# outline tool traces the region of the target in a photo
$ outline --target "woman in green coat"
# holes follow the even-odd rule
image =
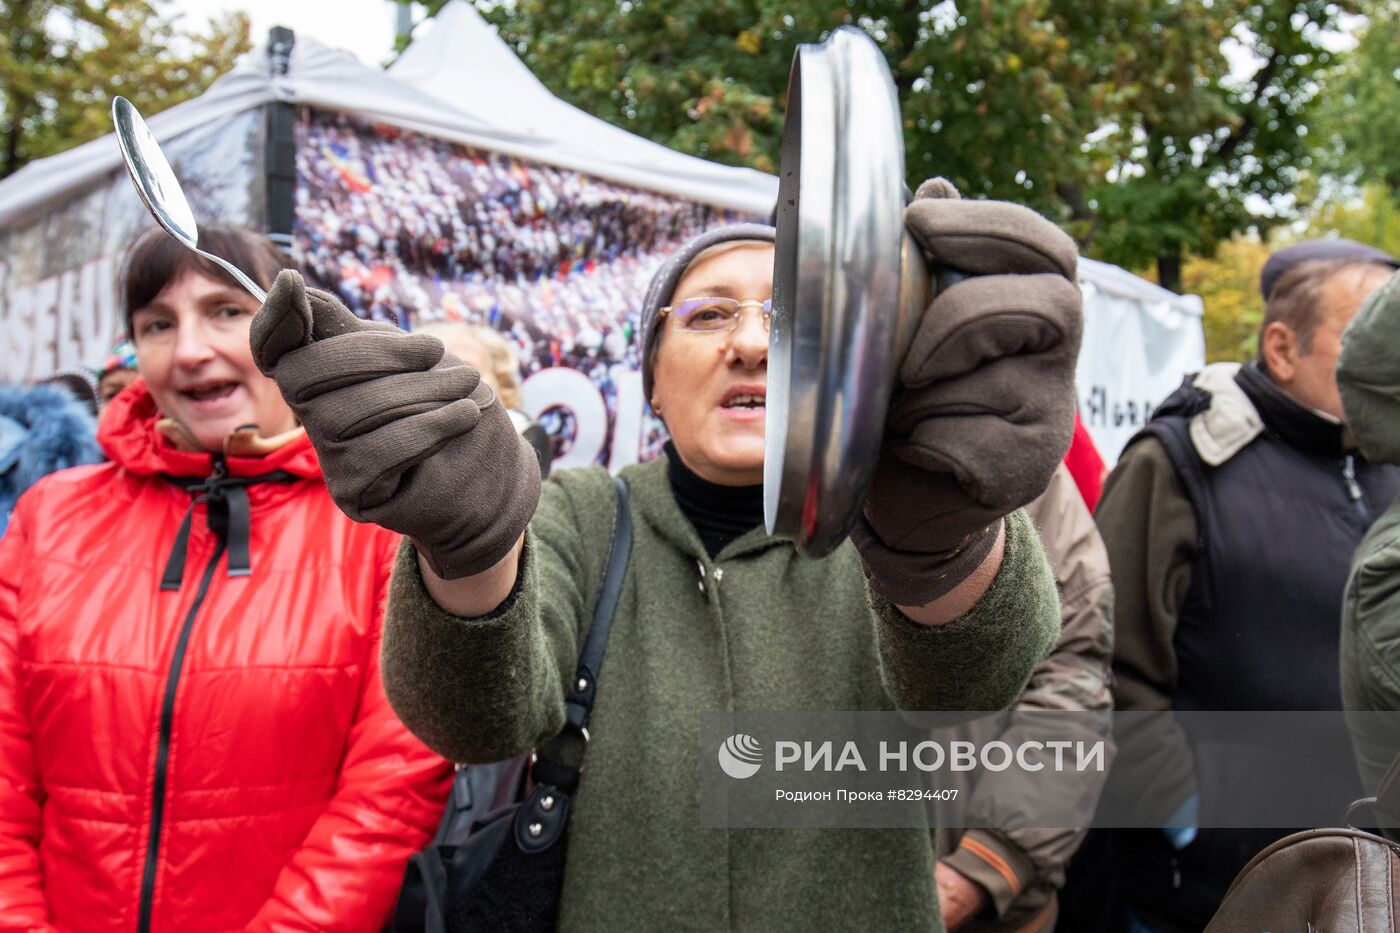
[[[905,218],[931,262],[970,274],[929,305],[902,369],[874,481],[853,538],[822,560],[806,558],[762,528],[764,407],[773,257],[773,228],[748,224],[711,231],[684,247],[659,271],[644,304],[641,332],[647,398],[672,435],[665,458],[622,471],[631,489],[634,541],[594,709],[584,778],[573,800],[560,928],[590,930],[940,929],[932,832],[904,830],[701,830],[697,759],[699,715],[707,711],[1001,709],[1014,699],[1059,632],[1057,597],[1035,534],[1019,507],[1041,492],[1071,438],[1080,307],[1073,242],[1034,212],[1003,203],[963,201],[943,182],[924,185]],[[386,623],[383,678],[399,716],[431,747],[453,760],[482,763],[518,754],[560,732],[565,700],[600,583],[613,521],[614,487],[601,468],[562,471],[541,488],[532,455],[477,375],[426,337],[394,333],[355,319],[334,298],[280,278],[255,325],[254,349],[315,440],[332,493],[350,515],[404,532]]]

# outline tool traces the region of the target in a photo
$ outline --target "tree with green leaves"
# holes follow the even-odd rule
[[[969,194],[1022,201],[1065,223],[1089,253],[1138,269],[1154,262],[1163,285],[1179,290],[1182,257],[1190,253],[1209,255],[1236,231],[1271,222],[1270,205],[1281,203],[1308,159],[1306,123],[1317,74],[1333,60],[1322,41],[1348,7],[1330,0],[993,0],[931,3],[914,0],[874,0],[845,6],[809,0],[477,0],[477,6],[550,90],[587,111],[672,148],[728,163],[775,170],[789,67],[797,43],[818,41],[840,24],[864,28],[883,48],[902,100],[907,162],[911,185],[932,174],[943,174]],[[433,13],[443,0],[424,4]]]
[[[1374,246],[1400,257],[1400,205],[1397,201],[1395,189],[1381,183],[1372,182],[1361,188],[1357,197],[1334,197],[1315,205],[1310,213],[1308,225],[1301,238],[1341,236]]]
[[[187,32],[165,10],[170,0],[0,0],[0,179],[11,174],[30,161],[111,132],[109,105],[115,95],[127,96],[142,112],[153,113],[203,92],[214,79],[231,68],[237,56],[251,48],[247,14],[234,13],[209,23],[204,32]]]
[[[1110,260],[1134,268],[1155,261],[1160,282],[1172,290],[1181,291],[1180,269],[1187,253],[1212,257],[1219,243],[1248,228],[1262,230],[1289,218],[1288,196],[1313,163],[1309,127],[1320,78],[1334,60],[1326,39],[1337,32],[1347,8],[1330,0],[1230,0],[1158,4],[1149,33],[1157,38],[1142,81],[1126,85],[1128,106],[1119,118],[1118,136],[1130,148],[1125,158],[1121,153],[1095,190],[1099,227],[1094,240],[1095,250]]]
[[[1382,184],[1394,195],[1400,188],[1400,122],[1395,119],[1400,110],[1400,1],[1387,0],[1373,5],[1357,46],[1324,80],[1318,138],[1320,167],[1353,184]]]
[[[1198,295],[1203,301],[1206,362],[1245,360],[1253,358],[1257,352],[1257,334],[1263,315],[1264,302],[1260,290],[1260,274],[1272,250],[1271,245],[1250,234],[1241,234],[1221,243],[1215,258],[1191,257],[1183,264],[1183,286],[1187,292]]]

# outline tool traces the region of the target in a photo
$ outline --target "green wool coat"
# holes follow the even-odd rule
[[[1004,562],[988,594],[963,618],[941,627],[919,627],[869,591],[850,542],[820,561],[799,556],[791,544],[756,529],[733,541],[712,561],[671,493],[664,460],[623,470],[632,491],[634,545],[599,683],[585,770],[572,813],[561,921],[563,930],[942,930],[934,879],[936,856],[932,832],[911,830],[712,830],[699,828],[698,719],[704,711],[985,710],[1008,707],[1054,643],[1060,626],[1056,588],[1034,530],[1022,512],[1010,517]],[[437,607],[423,587],[412,545],[404,545],[395,571],[384,630],[383,680],[390,699],[407,726],[438,752],[455,761],[490,761],[515,755],[558,733],[564,723],[564,698],[600,586],[614,514],[613,484],[602,469],[580,469],[551,476],[526,536],[519,583],[504,612],[479,619],[458,618]]]

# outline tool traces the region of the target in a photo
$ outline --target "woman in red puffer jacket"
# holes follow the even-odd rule
[[[378,665],[381,612],[398,536],[345,518],[326,492],[315,452],[276,389],[252,363],[246,333],[259,304],[219,270],[152,230],[132,247],[124,277],[126,307],[143,379],[119,395],[103,418],[98,438],[112,463],[53,473],[21,497],[0,545],[0,929],[78,931],[379,930],[392,907],[407,857],[429,839],[445,799],[450,767],[407,732],[384,700]],[[201,230],[201,243],[269,285],[283,261],[267,241],[244,230]]]

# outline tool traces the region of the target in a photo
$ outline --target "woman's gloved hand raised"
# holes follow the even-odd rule
[[[923,315],[898,374],[877,469],[863,507],[863,518],[852,534],[874,590],[899,605],[920,606],[950,592],[983,562],[995,543],[1002,517],[1040,495],[1069,446],[1076,403],[1074,375],[1082,328],[1081,296],[1075,280],[1078,251],[1070,236],[1028,208],[1004,202],[962,200],[949,182],[936,178],[924,184],[905,212],[905,223],[935,273],[946,268],[967,276],[937,293]]]
[[[408,334],[390,325],[360,320],[330,293],[306,288],[298,272],[283,270],[250,328],[253,357],[261,371],[276,381],[284,397],[306,429],[319,456],[331,496],[349,518],[386,527],[410,537],[435,573],[446,579],[464,578],[491,568],[509,553],[533,515],[540,493],[540,470],[535,456],[478,372],[448,354],[436,337]]]

